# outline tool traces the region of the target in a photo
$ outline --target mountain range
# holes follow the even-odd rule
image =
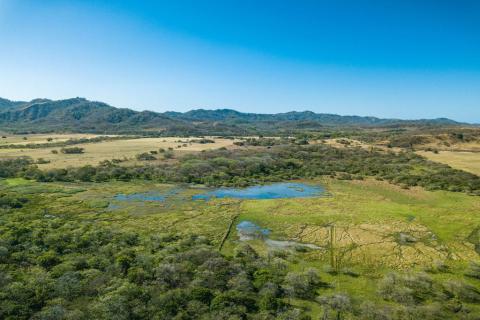
[[[373,117],[351,116],[342,116],[334,114],[316,113],[310,111],[269,114],[244,113],[229,109],[221,109],[213,110],[197,109],[182,113],[169,111],[161,113],[150,111],[136,111],[125,108],[117,108],[102,102],[92,101],[82,98],[76,98],[61,100],[37,99],[28,102],[11,100],[0,98],[0,130],[22,133],[45,132],[67,132],[118,133],[160,133],[174,135],[238,135],[245,134],[294,133],[299,131],[318,130],[323,128],[342,127],[396,127],[419,126],[457,126],[466,124],[445,118],[412,120],[386,119]]]

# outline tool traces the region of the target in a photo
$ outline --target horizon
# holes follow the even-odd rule
[[[58,101],[74,99],[83,99],[90,102],[104,103],[111,107],[119,109],[128,109],[140,112],[151,112],[160,113],[160,114],[173,112],[182,113],[186,113],[194,111],[232,111],[244,114],[270,115],[274,115],[290,113],[306,113],[310,112],[315,114],[339,116],[344,117],[376,118],[382,120],[416,121],[429,120],[439,120],[443,119],[457,121],[448,117],[423,118],[386,118],[373,115],[351,114],[343,114],[324,112],[316,112],[308,109],[298,110],[293,110],[275,113],[249,112],[245,112],[226,107],[213,108],[201,107],[192,108],[185,111],[165,110],[167,111],[155,111],[151,109],[138,109],[126,107],[119,107],[103,101],[88,99],[90,98],[77,96],[64,99],[55,99],[40,97],[29,100],[14,100],[0,96],[0,99],[4,99],[13,102],[19,102],[28,103],[37,100],[41,100]],[[478,125],[480,123],[472,122],[456,121],[460,124]]]
[[[480,1],[393,1],[389,5],[366,1],[342,1],[266,2],[208,1],[200,3],[192,1],[171,2],[167,1],[127,1],[120,3],[109,1],[22,1],[0,0],[0,38],[7,49],[0,52],[0,96],[15,100],[29,100],[47,96],[57,101],[79,95],[117,107],[159,112],[174,111],[230,109],[246,113],[274,114],[296,111],[410,120],[444,118],[470,123],[480,123],[480,22],[476,17],[480,9]]]

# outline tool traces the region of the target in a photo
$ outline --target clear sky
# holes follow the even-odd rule
[[[160,111],[172,110],[184,111],[196,108],[230,108],[245,112],[274,113],[294,110],[404,118],[423,118],[446,117],[467,122],[480,122],[480,1],[472,0],[382,0],[374,1],[350,0],[313,1],[301,0],[230,0],[108,1],[0,0],[0,97],[24,101],[39,97],[58,99],[78,96],[106,102],[115,106]]]

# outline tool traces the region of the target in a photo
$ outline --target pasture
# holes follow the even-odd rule
[[[164,137],[160,138],[145,138],[105,141],[90,143],[76,144],[75,147],[79,147],[84,149],[84,153],[80,154],[62,154],[59,147],[53,147],[16,149],[0,149],[0,158],[14,158],[22,156],[29,156],[35,160],[42,159],[48,163],[39,163],[39,167],[43,169],[77,167],[87,165],[96,165],[100,162],[106,160],[119,159],[124,160],[130,165],[140,163],[134,158],[139,154],[152,151],[158,152],[160,148],[166,150],[170,149],[176,154],[182,154],[190,152],[199,152],[203,150],[215,149],[223,147],[228,148],[233,148],[235,140],[227,139],[212,139],[215,143],[197,143],[198,139],[194,139],[173,137]],[[36,141],[38,144],[45,140],[48,135],[36,136],[32,138],[28,137],[28,141]],[[57,135],[57,138],[67,140],[75,137],[75,135],[69,135],[65,136]],[[22,143],[21,138],[17,137],[11,141],[18,141],[15,143]],[[56,150],[58,153],[51,153]]]
[[[446,164],[453,168],[462,170],[473,173],[473,174],[480,175],[480,152],[456,151],[440,151],[437,153],[422,151],[418,151],[417,154],[425,157],[430,160]]]
[[[14,144],[18,145],[35,144],[39,144],[59,142],[63,142],[72,139],[93,138],[98,137],[101,135],[93,134],[72,133],[66,134],[59,134],[55,133],[49,134],[34,134],[18,135],[14,135],[6,133],[2,133],[2,137],[0,140],[0,146],[5,145],[9,145]],[[106,135],[112,137],[115,135]]]

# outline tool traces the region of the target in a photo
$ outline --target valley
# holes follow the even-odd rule
[[[128,1],[77,0],[18,1],[0,0],[0,320],[480,320],[480,1],[465,0],[419,1]]]
[[[462,172],[418,159],[401,148],[389,148],[381,144],[343,138],[325,140],[315,139],[305,146],[298,145],[299,139],[249,137],[223,138],[112,136],[106,140],[101,136],[68,135],[25,135],[28,142],[41,144],[34,147],[10,147],[0,149],[0,156],[9,169],[21,156],[34,160],[23,163],[18,171],[4,171],[0,184],[0,195],[22,199],[25,203],[10,207],[3,205],[3,228],[11,228],[28,217],[28,225],[59,226],[62,230],[72,224],[88,228],[93,227],[133,235],[147,245],[156,237],[185,239],[196,237],[209,244],[212,250],[226,257],[237,257],[239,248],[246,248],[270,263],[269,270],[276,270],[278,263],[285,274],[298,274],[316,269],[322,284],[315,285],[315,295],[335,297],[340,295],[359,302],[351,302],[351,307],[360,310],[368,302],[380,311],[390,299],[382,289],[392,276],[401,278],[405,274],[413,274],[434,284],[429,294],[436,297],[436,287],[448,288],[453,283],[460,288],[447,290],[467,290],[470,298],[456,298],[463,311],[473,315],[479,312],[480,293],[474,289],[480,285],[477,269],[480,251],[480,202],[477,194],[477,175],[465,176],[467,180],[455,180]],[[277,297],[312,318],[317,318],[328,311],[322,302],[300,295]],[[419,151],[415,154],[476,174],[475,170],[441,158],[447,152],[463,158],[464,151]],[[401,312],[402,308],[417,313],[431,306],[426,299],[413,304],[403,302],[409,295],[403,292],[403,298],[393,298],[394,303],[389,312]],[[278,160],[285,157],[297,165],[278,170],[273,168],[283,164],[261,160],[273,156]],[[390,162],[389,166],[398,161],[399,171],[391,178],[391,168],[385,168],[387,176],[373,174]],[[153,168],[164,168],[162,173],[122,176],[129,170],[159,170]],[[51,153],[51,149],[80,147],[85,150],[79,154]],[[63,146],[49,147],[49,143],[64,143],[82,138],[95,140]],[[431,175],[438,170],[453,177],[447,184]],[[383,164],[381,160],[370,169],[364,166],[376,157],[391,159]],[[118,178],[104,177],[103,170],[120,170]],[[9,143],[22,144],[24,137],[8,136]],[[74,297],[68,304],[69,308],[83,309]],[[59,267],[71,259],[68,255],[54,263]],[[134,246],[135,255],[143,254],[143,244]],[[318,176],[313,169],[322,167],[331,169]],[[421,181],[430,187],[411,185],[409,181]],[[149,160],[139,160],[137,155],[150,154]],[[298,156],[309,149],[311,159]],[[360,172],[352,160],[358,157],[359,163]],[[451,309],[439,308],[438,312],[450,313]],[[460,183],[467,183],[465,189],[459,188]],[[279,158],[278,153],[292,152]],[[454,303],[447,296],[444,303]]]

